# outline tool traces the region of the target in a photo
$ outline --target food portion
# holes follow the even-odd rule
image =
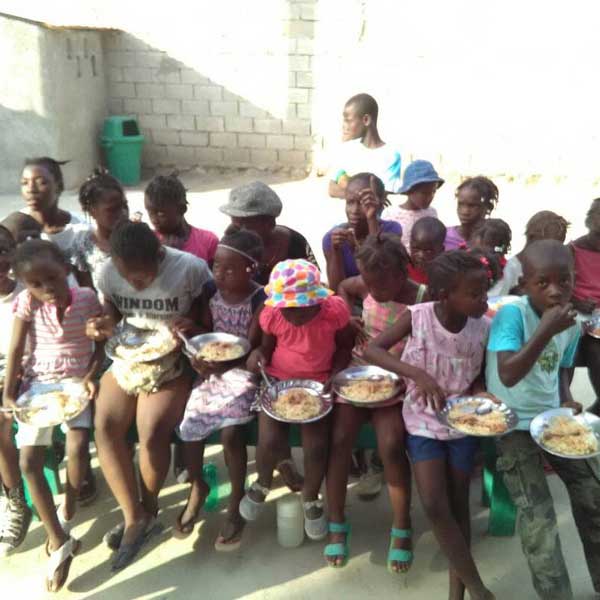
[[[78,415],[87,402],[87,398],[82,394],[73,395],[63,391],[53,391],[29,396],[27,402],[20,404],[24,409],[19,416],[20,420],[24,421],[32,425],[43,427],[48,426],[49,423],[58,423],[67,421]]]
[[[322,407],[322,402],[319,396],[309,390],[301,388],[291,388],[280,393],[272,404],[272,408],[276,414],[284,419],[292,421],[304,421],[316,417],[321,413]]]
[[[381,376],[361,379],[355,379],[347,382],[340,386],[339,391],[342,397],[351,401],[368,403],[384,401],[390,399],[395,394],[396,388],[396,382],[390,377]]]
[[[598,441],[590,427],[571,416],[556,416],[551,418],[541,437],[540,441],[547,449],[560,454],[571,456],[580,456],[594,453],[598,451]]]
[[[593,327],[588,330],[588,333],[594,337],[599,338],[600,338],[600,327]]]
[[[167,354],[174,350],[177,346],[177,341],[169,329],[164,326],[149,333],[144,339],[144,343],[137,345],[133,345],[117,344],[114,351],[116,357],[129,362],[141,362],[150,361]]]
[[[478,414],[474,411],[481,405],[481,401],[475,400],[471,400],[454,406],[448,411],[448,423],[458,430],[468,435],[487,436],[501,435],[508,430],[508,426],[505,414],[500,410],[493,406],[490,412],[483,414]]]
[[[211,362],[221,362],[235,360],[245,355],[245,351],[241,344],[233,342],[214,341],[206,344],[196,353],[196,358]]]

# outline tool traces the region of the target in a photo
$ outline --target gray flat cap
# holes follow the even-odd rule
[[[278,217],[281,213],[282,209],[282,203],[276,192],[264,183],[259,181],[256,181],[237,187],[231,190],[228,203],[220,207],[220,211],[229,216],[243,218],[243,217],[266,216]]]

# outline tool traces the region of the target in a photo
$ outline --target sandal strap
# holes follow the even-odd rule
[[[328,529],[330,533],[339,533],[348,534],[351,528],[350,524],[347,522],[342,523],[328,522]]]
[[[401,529],[391,527],[391,537],[395,538],[404,539],[408,539],[412,537],[412,530],[410,529]]]
[[[324,556],[330,557],[333,556],[340,556],[347,557],[349,552],[348,548],[348,544],[344,543],[332,543],[326,545],[324,549]]]
[[[303,507],[305,512],[309,510],[314,507],[321,509],[324,507],[324,501],[319,498],[315,499],[317,500],[309,501],[303,501]]]
[[[399,549],[391,548],[388,553],[388,562],[403,562],[405,563],[413,561],[413,553],[411,550]]]
[[[259,484],[258,481],[254,481],[250,486],[250,490],[256,491],[260,493],[266,498],[268,495],[270,491],[270,489]]]
[[[70,536],[62,546],[56,550],[51,552],[49,558],[47,565],[47,575],[48,579],[52,579],[56,571],[68,558],[73,556],[74,554],[75,547],[77,543],[75,539]]]

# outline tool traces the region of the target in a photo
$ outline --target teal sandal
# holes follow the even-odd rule
[[[394,538],[401,539],[408,539],[412,538],[412,529],[398,529],[392,527],[391,532],[390,546],[388,551],[387,564],[388,571],[395,575],[402,574],[406,574],[412,564],[414,555],[412,550],[399,549],[392,546]],[[392,562],[408,563],[408,569],[405,571],[397,571],[392,568]]]
[[[324,557],[333,557],[342,556],[343,560],[341,564],[337,565],[327,560],[328,565],[334,568],[340,568],[347,565],[349,553],[349,543],[351,530],[351,526],[346,522],[340,523],[328,522],[328,531],[331,533],[341,533],[345,534],[345,542],[326,544],[324,551]]]

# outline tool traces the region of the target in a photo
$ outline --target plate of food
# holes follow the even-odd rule
[[[323,393],[323,384],[310,380],[290,380],[275,383],[265,390],[261,399],[261,407],[271,417],[281,422],[302,424],[316,421],[327,415],[332,409],[333,405],[330,396]]]
[[[515,412],[503,403],[496,402],[487,397],[468,396],[446,400],[446,406],[438,414],[439,421],[448,427],[463,434],[479,437],[495,437],[504,435],[515,429],[518,424],[518,418]]]
[[[530,432],[535,442],[543,449],[552,454],[563,458],[578,459],[591,458],[600,454],[600,418],[586,411],[576,415],[571,408],[559,408],[546,411],[536,416],[530,424]]]
[[[19,397],[16,402],[18,410],[15,411],[15,416],[18,421],[37,427],[49,427],[57,425],[75,418],[88,406],[90,399],[86,390],[81,380],[73,379],[66,379],[59,382],[33,384],[30,389]]]
[[[502,296],[493,296],[488,298],[488,309],[486,314],[490,317],[493,317],[503,306],[507,304],[511,304],[519,300],[521,297],[514,295],[504,295]]]
[[[596,339],[600,339],[600,315],[595,315],[589,320],[584,322],[583,327],[586,334]]]
[[[163,323],[155,323],[144,328],[133,325],[126,321],[123,325],[118,326],[116,334],[107,341],[105,348],[106,355],[110,358],[139,363],[152,362],[165,356],[176,349],[179,342],[167,325]]]
[[[195,349],[195,358],[209,362],[228,362],[240,359],[248,354],[251,348],[249,341],[247,339],[226,333],[210,333],[198,335],[189,340],[189,344]],[[185,351],[187,356],[192,357],[189,351]]]
[[[342,398],[352,404],[360,407],[375,406],[389,400],[397,395],[401,387],[400,378],[396,374],[375,366],[359,366],[346,369],[337,374],[333,381],[334,391]]]

